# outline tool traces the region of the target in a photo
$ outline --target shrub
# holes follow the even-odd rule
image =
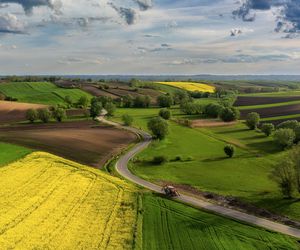
[[[261,126],[261,130],[266,136],[270,136],[272,134],[275,129],[274,125],[271,123],[265,123]]]
[[[173,105],[174,101],[172,97],[173,96],[167,95],[160,95],[162,96],[158,96],[157,99],[157,103],[160,107],[164,108],[165,107],[171,107]]]
[[[70,108],[73,104],[72,100],[70,96],[65,96],[64,100],[68,105]]]
[[[55,107],[52,112],[52,114],[53,118],[57,120],[58,122],[62,122],[62,120],[66,117],[66,113],[65,109],[64,109],[60,107]]]
[[[133,117],[127,114],[125,114],[122,116],[122,120],[125,126],[131,126],[133,122]]]
[[[77,103],[78,107],[82,108],[83,109],[87,108],[88,104],[89,104],[89,100],[86,96],[82,96],[82,98],[81,96]]]
[[[246,125],[247,125],[249,129],[254,130],[256,129],[260,121],[260,115],[256,112],[252,112],[248,114],[246,120]]]
[[[154,158],[153,156],[152,163],[157,165],[161,165],[167,162],[167,157],[163,156],[155,156]]]
[[[168,124],[165,120],[160,117],[155,117],[157,118],[152,118],[148,123],[148,127],[150,131],[151,131],[155,138],[160,139],[160,140],[165,138],[165,137],[168,133]]]
[[[239,119],[240,115],[240,113],[238,109],[233,107],[225,107],[225,109],[224,107],[220,113],[220,118],[225,122],[229,122],[234,121]]]
[[[49,109],[45,108],[43,109],[39,109],[38,112],[38,117],[42,122],[47,123],[48,123],[51,117],[51,111],[50,113]]]
[[[159,112],[159,116],[166,120],[169,120],[171,116],[171,114],[170,110],[166,109],[161,109]]]
[[[283,147],[287,147],[292,146],[296,137],[295,133],[292,129],[286,128],[283,128],[276,130],[274,134],[274,138],[277,143]]]
[[[28,111],[27,109],[26,115],[26,119],[30,121],[32,123],[36,120],[38,119],[38,114],[37,110],[33,109],[29,109]]]
[[[225,154],[230,158],[232,158],[234,155],[235,151],[235,147],[233,145],[229,144],[225,146],[224,149]]]
[[[182,103],[181,106],[181,111],[186,114],[189,115],[193,115],[202,114],[203,112],[203,106],[200,104],[195,103],[191,102],[186,102],[188,103]]]

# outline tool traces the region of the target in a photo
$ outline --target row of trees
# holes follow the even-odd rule
[[[57,121],[60,122],[62,122],[65,117],[66,119],[66,110],[61,107],[60,107],[57,106],[50,109],[46,108],[38,109],[31,109],[27,110],[26,115],[26,119],[32,123],[33,123],[38,120],[43,121],[41,122],[48,123],[52,117],[53,118]]]
[[[111,98],[103,96],[99,97],[95,97],[91,99],[90,108],[90,116],[94,119],[96,118],[100,115],[103,108],[107,111],[107,115],[109,116],[113,116],[116,110],[116,106],[113,102]]]

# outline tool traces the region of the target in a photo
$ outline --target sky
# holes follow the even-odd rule
[[[17,74],[142,74],[300,74],[300,0],[0,0],[0,75]]]

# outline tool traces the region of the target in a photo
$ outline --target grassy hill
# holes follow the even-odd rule
[[[17,98],[19,102],[35,103],[51,105],[60,104],[64,104],[64,98],[69,95],[73,102],[76,102],[82,96],[86,96],[91,99],[91,95],[79,89],[68,89],[60,88],[55,85],[51,83],[45,82],[17,82],[15,83],[0,83],[0,92],[7,96]]]

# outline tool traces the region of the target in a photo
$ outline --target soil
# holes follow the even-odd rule
[[[243,106],[260,105],[271,104],[287,102],[294,101],[298,101],[300,100],[300,96],[279,97],[257,97],[243,96],[239,96],[236,101],[234,105],[235,106]]]
[[[40,150],[49,152],[80,163],[96,167],[102,167],[105,162],[112,157],[122,152],[128,145],[136,140],[136,136],[132,133],[114,128],[97,124],[91,121],[72,122],[47,124],[34,124],[18,125],[6,127],[0,127],[0,140],[28,147],[36,150]]]

